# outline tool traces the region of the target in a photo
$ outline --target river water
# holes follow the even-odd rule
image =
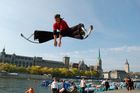
[[[5,78],[7,79],[0,78],[0,93],[25,93],[25,92],[29,87],[33,87],[35,91],[35,93],[51,93],[50,90],[50,88],[48,87],[42,87],[40,86],[41,82],[40,80],[32,80],[18,79],[11,79],[7,78],[9,79]]]
[[[3,79],[5,78],[0,78],[0,93],[25,93],[26,90],[30,87],[32,87],[35,91],[35,93],[51,93],[50,88],[51,87],[42,87],[40,86],[42,81],[40,80],[34,80],[20,79],[7,78]],[[137,84],[139,87],[140,89],[140,82],[137,82]]]

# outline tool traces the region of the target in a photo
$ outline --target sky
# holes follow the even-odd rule
[[[6,49],[6,53],[10,54],[14,53],[18,55],[31,56],[31,57],[36,56],[43,57],[44,59],[55,60],[61,61],[64,56],[69,56],[72,63],[73,62],[78,62],[83,59],[87,65],[96,65],[97,61],[98,53],[99,48],[100,48],[103,67],[103,71],[108,71],[118,69],[123,70],[127,58],[130,65],[130,70],[134,72],[140,72],[139,67],[140,69],[140,30],[140,0],[1,0],[0,3],[0,51],[5,47]],[[33,33],[35,29],[41,30],[52,31],[52,26],[54,22],[54,15],[59,13],[69,25],[71,27],[80,23],[84,23],[86,28],[88,28],[90,24],[94,26],[94,30],[88,38],[84,40],[78,40],[70,38],[62,38],[62,47],[53,47],[53,40],[42,44],[33,44],[21,38],[20,33],[22,33],[27,36]]]

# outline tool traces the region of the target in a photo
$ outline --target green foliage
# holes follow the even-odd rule
[[[42,74],[41,67],[39,66],[33,66],[27,69],[30,74]]]
[[[99,73],[96,71],[80,71],[76,68],[70,68],[72,69],[64,68],[50,68],[46,67],[34,66],[26,68],[24,67],[17,67],[16,65],[0,63],[0,72],[3,71],[11,72],[22,73],[38,74],[51,74],[52,76],[59,77],[68,77],[83,76],[87,76],[91,77],[89,76],[99,77]]]

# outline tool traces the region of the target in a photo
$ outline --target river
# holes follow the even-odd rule
[[[7,79],[0,78],[0,93],[25,93],[25,92],[29,87],[33,87],[35,91],[35,93],[51,93],[50,90],[50,88],[49,87],[43,88],[45,87],[40,87],[40,85],[41,81],[39,80],[32,80],[18,79],[12,79],[14,78],[11,79],[7,78],[9,79],[5,78]]]
[[[0,93],[25,93],[25,92],[29,87],[33,87],[35,91],[35,93],[51,93],[50,88],[48,87],[42,87],[40,86],[42,81],[43,80],[34,80],[20,79],[6,78],[0,78]],[[140,82],[137,82],[137,84],[139,87],[140,89]]]

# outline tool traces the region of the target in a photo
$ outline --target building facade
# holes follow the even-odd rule
[[[42,58],[43,57],[35,57],[37,56],[32,57],[17,55],[15,53],[13,54],[7,54],[5,50],[5,47],[2,51],[1,53],[0,51],[0,63],[6,63],[13,64],[19,67],[24,67],[39,66],[43,67],[56,68],[77,68],[79,70],[88,70],[95,71],[93,70],[97,71],[102,74],[103,70],[102,69],[102,61],[100,55],[100,49],[99,51],[99,55],[97,59],[97,64],[95,65],[87,66],[84,61],[84,60],[79,61],[78,63],[74,63],[70,64],[70,57],[64,56],[66,57],[63,57],[62,61],[47,60]]]
[[[117,79],[124,80],[124,78],[126,78],[128,76],[126,72],[123,70],[113,70],[109,72],[111,80],[112,79]]]
[[[69,67],[69,63],[70,59],[69,57],[63,57],[63,60],[61,61],[45,60],[41,57],[32,57],[24,56],[13,54],[7,54],[5,51],[5,47],[0,54],[0,63],[6,63],[13,64],[20,67],[20,66],[23,67],[39,66],[44,67],[57,68],[61,68],[59,67],[63,68],[67,68]]]
[[[129,73],[130,69],[129,68],[129,64],[127,58],[124,66],[124,70],[112,70],[108,72],[104,72],[103,74],[105,79],[122,79],[123,80],[125,78],[130,76]]]
[[[76,68],[80,70],[84,70],[97,71],[102,75],[103,71],[102,66],[102,62],[100,54],[100,50],[99,48],[99,53],[97,59],[97,64],[96,65],[92,65],[88,66],[84,63],[84,60],[79,61],[79,63],[73,63],[71,64],[71,68]]]
[[[102,65],[102,61],[100,53],[100,48],[99,51],[97,59],[97,64],[95,65],[90,65],[89,68],[91,71],[94,70],[99,72],[100,74],[100,78],[103,78],[103,72]]]

